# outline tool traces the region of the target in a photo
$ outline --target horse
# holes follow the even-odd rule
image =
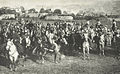
[[[22,44],[23,37],[22,39],[22,37],[19,37],[19,39],[14,39],[13,41],[15,45],[17,48],[19,55],[20,58],[24,58],[25,57],[24,52],[25,49],[24,48]]]
[[[43,33],[41,33],[41,36],[34,36],[34,42],[33,40],[34,46],[32,52],[33,55],[36,55],[40,58],[38,59],[42,58],[43,61],[45,56],[45,55],[47,51],[46,50],[45,48],[51,47],[50,44],[49,40],[45,34]],[[44,61],[41,62],[44,63]],[[32,43],[32,45],[33,45],[33,44]]]
[[[75,42],[75,50],[82,49],[82,41],[83,43],[82,38],[82,33],[80,33],[76,32],[74,36]]]
[[[89,34],[87,33],[83,33],[83,41],[82,45],[83,53],[84,61],[86,57],[86,50],[87,52],[87,56],[89,59],[89,51],[90,47],[89,40]]]
[[[10,61],[11,61],[10,66],[11,71],[15,71],[16,69],[16,62],[18,58],[19,54],[15,45],[13,42],[13,39],[9,40],[8,40],[6,47],[6,50],[8,50],[8,53]]]
[[[62,54],[60,54],[60,49],[63,43],[66,44],[65,39],[63,38],[59,38],[53,39],[52,44],[49,43],[51,42],[47,42],[47,44],[46,46],[46,42],[43,41],[43,39],[38,38],[37,43],[38,43],[36,47],[34,48],[33,53],[34,55],[36,51],[36,54],[39,54],[40,55],[39,59],[41,56],[42,62],[43,64],[45,59],[43,58],[47,55],[45,54],[52,52],[54,55],[54,62],[57,63],[57,56]]]
[[[67,44],[71,52],[74,50],[75,44],[75,34],[71,33],[70,33],[66,35],[65,34],[65,38],[67,42]]]

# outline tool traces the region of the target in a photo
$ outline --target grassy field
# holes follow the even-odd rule
[[[25,20],[30,20],[31,21],[32,20],[34,22],[39,22],[43,24],[41,25],[47,25],[47,23],[52,24],[56,23],[54,22],[59,22],[61,21],[57,21],[53,20],[55,21],[51,20],[41,20],[38,18],[22,18]],[[101,22],[102,24],[107,26],[109,29],[112,25],[112,18],[98,18]],[[82,23],[83,25],[88,21],[84,19],[81,20],[77,20],[69,21],[67,22],[76,22],[80,24]],[[0,22],[1,26],[4,22],[9,22],[16,23],[18,21],[14,20],[1,20]],[[91,20],[90,21],[90,25],[94,25],[98,22],[97,21],[93,19]],[[119,26],[120,28],[120,21],[119,20],[120,18],[116,18],[118,28]]]
[[[60,22],[60,21],[46,20],[41,20],[38,18],[22,18],[25,20],[30,20],[31,21],[32,20],[34,22],[39,22],[44,24],[42,25],[46,25],[47,23],[54,24],[56,22]],[[99,18],[102,24],[105,25],[111,25],[111,21],[106,18]],[[80,24],[82,23],[85,24],[87,20],[81,19],[83,20],[78,20],[68,21],[71,22],[76,22]],[[16,23],[18,21],[14,20],[1,20],[1,22],[0,20],[1,24],[5,22],[9,22]],[[95,20],[90,20],[90,24],[93,25],[94,25],[98,22]]]
[[[53,61],[53,55],[48,54],[46,57],[46,60],[44,64],[41,64],[41,60],[38,60],[36,56],[32,57],[31,57],[24,62],[23,61],[21,58],[19,64],[24,64],[25,66],[23,67],[22,65],[18,65],[17,68],[18,68],[16,72],[14,72],[10,71],[7,67],[5,67],[6,60],[1,59],[0,62],[0,74],[120,74],[120,60],[115,58],[116,57],[117,57],[114,51],[112,50],[115,50],[107,47],[106,46],[106,50],[105,55],[107,56],[100,56],[97,54],[91,53],[90,55],[90,59],[88,60],[83,60],[82,53],[76,53],[75,52],[76,56],[67,56],[61,60],[58,64],[55,64]],[[4,62],[4,66],[3,64]]]

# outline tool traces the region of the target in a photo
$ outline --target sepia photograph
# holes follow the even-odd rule
[[[0,0],[0,74],[120,74],[120,0]]]

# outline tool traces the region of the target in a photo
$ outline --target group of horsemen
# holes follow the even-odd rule
[[[78,23],[75,22],[70,24],[71,23],[61,22],[56,22],[53,24],[47,23],[47,25],[44,25],[43,23],[28,21],[23,22],[25,23],[19,22],[15,23],[10,23],[8,22],[3,25],[1,25],[0,32],[0,45],[1,45],[8,42],[12,40],[14,44],[15,44],[17,48],[19,53],[23,52],[27,53],[27,52],[31,51],[33,52],[37,45],[42,47],[44,48],[43,51],[48,47],[48,50],[51,49],[57,53],[59,52],[60,48],[58,48],[58,43],[55,42],[59,39],[63,40],[66,45],[71,46],[72,43],[72,46],[75,45],[74,36],[72,35],[76,34],[80,34],[83,39],[84,39],[82,43],[81,41],[81,48],[83,49],[83,53],[85,53],[86,49],[89,48],[90,50],[91,46],[91,42],[93,43],[95,42],[99,44],[101,43],[97,40],[95,40],[95,37],[101,37],[101,41],[104,41],[100,44],[111,46],[113,41],[114,43],[116,40],[116,38],[120,38],[120,32],[119,28],[117,28],[116,22],[114,19],[112,22],[112,26],[109,30],[107,26],[101,24],[100,20],[98,20],[94,27],[94,25],[90,25],[90,21],[87,21],[86,24],[82,25]],[[87,41],[87,42],[89,44],[83,43]],[[53,46],[55,46],[54,50],[53,47]],[[71,38],[68,36],[72,36]],[[70,42],[74,41],[73,42],[73,43]],[[78,41],[80,40],[75,40]],[[77,39],[79,39],[78,37]],[[84,48],[85,46],[85,50]],[[67,38],[68,37],[70,38]],[[86,40],[87,39],[89,40]],[[52,46],[49,46],[50,45]],[[89,52],[88,53],[89,55]]]

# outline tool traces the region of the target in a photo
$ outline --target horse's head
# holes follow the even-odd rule
[[[13,38],[11,41],[9,38],[6,46],[6,50],[9,50],[10,48],[14,43],[13,42]]]

